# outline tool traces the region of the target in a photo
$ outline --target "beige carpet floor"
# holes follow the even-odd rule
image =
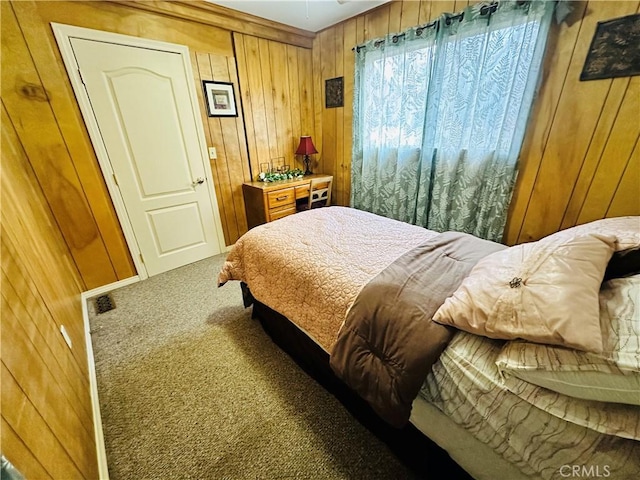
[[[109,470],[111,479],[407,479],[415,478],[387,447],[356,421],[336,399],[305,374],[289,357],[275,346],[256,321],[250,318],[250,309],[243,309],[239,284],[233,281],[221,288],[216,287],[217,273],[224,259],[223,254],[111,292],[116,309],[96,315],[93,302],[89,301],[90,320]]]

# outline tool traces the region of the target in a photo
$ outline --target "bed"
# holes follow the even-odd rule
[[[416,429],[440,447],[474,479],[556,478],[581,477],[640,478],[640,285],[640,275],[632,275],[640,242],[640,217],[626,217],[602,220],[560,232],[540,241],[511,248],[451,232],[440,233],[354,209],[335,206],[296,214],[252,229],[235,243],[218,277],[219,287],[234,279],[242,284],[247,305],[254,303],[254,313],[273,337],[311,372],[325,376],[325,382],[365,400],[386,427],[380,430],[388,436],[398,429]],[[603,377],[619,382],[599,389],[588,386],[581,391],[566,375],[598,383]]]

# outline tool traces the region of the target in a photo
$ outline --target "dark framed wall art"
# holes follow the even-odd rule
[[[342,107],[344,102],[343,97],[343,77],[338,77],[334,78],[325,80],[325,108],[331,108]]]
[[[640,13],[598,23],[585,62],[580,78],[581,81],[640,75]]]

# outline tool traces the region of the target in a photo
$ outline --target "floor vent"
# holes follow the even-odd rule
[[[105,294],[100,296],[95,299],[95,305],[97,313],[101,314],[114,309],[115,308],[115,304],[112,298],[109,294]]]

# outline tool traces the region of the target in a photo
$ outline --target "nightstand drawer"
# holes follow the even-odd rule
[[[288,205],[295,205],[295,191],[293,187],[287,188],[267,193],[268,199],[268,208],[271,209]]]

